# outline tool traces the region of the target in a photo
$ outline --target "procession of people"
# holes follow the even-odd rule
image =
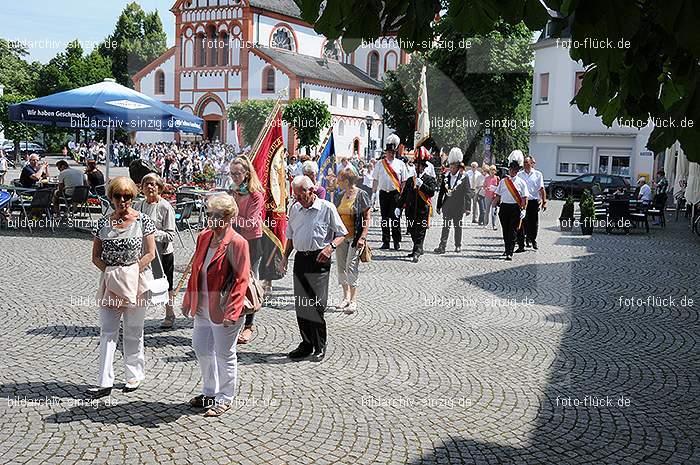
[[[344,299],[335,307],[349,315],[359,311],[357,298],[363,261],[370,261],[371,253],[367,242],[375,198],[379,201],[381,221],[381,249],[401,250],[403,223],[412,243],[407,259],[417,264],[425,253],[426,230],[438,223],[442,230],[434,255],[445,254],[452,230],[455,254],[462,251],[465,218],[472,214],[473,222],[484,226],[497,211],[503,234],[505,260],[509,260],[527,244],[537,250],[538,211],[547,207],[542,175],[533,167],[534,159],[515,150],[509,158],[509,176],[499,180],[494,166],[471,163],[467,171],[463,152],[456,146],[449,151],[445,166],[434,167],[432,154],[423,146],[406,153],[397,134],[387,137],[383,158],[362,166],[350,157],[341,157],[323,187],[316,162],[307,156],[290,156],[285,171],[291,196],[286,209],[286,237],[277,271],[283,277],[293,256],[294,262],[292,271],[295,313],[301,342],[287,356],[293,360],[310,359],[319,363],[324,359],[331,340],[324,315],[329,304],[330,271],[334,263]],[[206,148],[202,159],[228,164],[220,189],[206,197],[207,226],[197,237],[195,250],[185,275],[187,282],[179,312],[195,321],[191,342],[203,377],[201,393],[190,400],[188,405],[205,410],[205,416],[216,417],[229,410],[237,392],[237,345],[249,343],[254,333],[255,302],[271,292],[271,284],[261,285],[260,276],[266,187],[261,182],[250,159],[245,155],[226,156],[227,150],[212,144]],[[92,262],[101,271],[98,292],[100,307],[100,353],[97,385],[86,392],[93,399],[109,395],[114,385],[113,359],[119,336],[120,321],[124,320],[123,345],[126,378],[124,392],[137,390],[146,377],[143,337],[145,310],[158,296],[166,311],[160,328],[169,329],[175,326],[174,256],[175,210],[161,195],[165,184],[164,169],[145,175],[139,184],[145,200],[135,201],[140,189],[129,176],[110,179],[105,192],[115,210],[101,219],[94,228]],[[197,159],[203,146],[141,146],[138,154],[147,158],[176,153]],[[41,169],[34,159],[34,174]]]

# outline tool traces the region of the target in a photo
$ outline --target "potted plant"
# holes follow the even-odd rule
[[[572,196],[568,196],[565,201],[562,210],[561,214],[559,218],[560,228],[561,231],[571,231],[573,227],[574,219],[574,200]]]
[[[583,193],[579,204],[580,214],[581,230],[583,235],[591,235],[593,232],[593,224],[595,216],[595,207],[593,195],[587,188]]]

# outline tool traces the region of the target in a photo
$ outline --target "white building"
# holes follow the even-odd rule
[[[529,151],[536,159],[538,169],[542,172],[545,179],[558,180],[574,177],[584,173],[602,173],[624,176],[633,186],[642,174],[649,180],[653,170],[654,154],[645,148],[652,129],[652,124],[639,129],[630,124],[624,127],[616,123],[608,129],[600,118],[591,113],[583,115],[571,101],[579,89],[584,69],[581,62],[572,61],[565,39],[552,39],[546,30],[534,45],[535,53],[532,113],[534,125],[531,129]]]
[[[336,152],[340,154],[365,153],[368,142],[365,119],[369,115],[375,120],[369,137],[379,146],[382,135],[381,79],[386,71],[408,62],[409,57],[391,37],[360,48],[348,55],[344,53],[338,43],[329,45],[324,37],[316,33],[312,26],[302,20],[300,12],[293,0],[177,0],[171,9],[176,18],[176,45],[132,77],[136,89],[155,98],[202,117],[205,121],[205,138],[230,143],[236,140],[233,126],[226,118],[227,109],[232,103],[252,99],[276,99],[283,88],[289,100],[301,97],[312,97],[326,102],[332,115]],[[285,142],[290,153],[298,150],[293,128],[284,127]],[[157,133],[141,133],[136,136],[139,141],[168,140],[176,136]]]

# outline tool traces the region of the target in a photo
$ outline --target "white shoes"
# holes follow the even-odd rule
[[[346,299],[343,299],[340,304],[339,304],[337,308],[340,309],[345,309],[350,303],[350,301]]]
[[[355,301],[351,301],[346,307],[344,311],[345,311],[346,314],[351,314],[357,311],[357,302]]]
[[[141,381],[137,380],[130,380],[132,381],[127,381],[123,389],[123,392],[130,392],[134,391],[140,387]]]

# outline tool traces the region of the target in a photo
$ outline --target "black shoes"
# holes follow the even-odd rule
[[[316,349],[313,353],[312,357],[312,361],[314,361],[318,362],[324,359],[326,354],[326,349],[324,348],[319,348],[321,349]]]
[[[394,250],[398,251],[399,249],[400,251],[400,243],[395,243],[394,246]]]
[[[383,243],[381,247],[380,246],[380,250],[386,250],[390,249],[390,247],[389,243]]]
[[[305,358],[312,354],[312,350],[303,344],[300,344],[296,349],[292,351],[287,355],[289,359],[297,360]]]
[[[512,259],[512,255],[506,255],[505,260],[508,261],[512,261],[513,257]]]
[[[523,247],[519,247],[513,252],[517,253],[521,253],[525,252],[525,248]]]
[[[534,250],[538,250],[538,246],[536,241],[532,241],[532,247]]]
[[[419,255],[414,255],[412,259],[413,263],[418,263],[419,259]]]
[[[528,240],[526,240],[525,243],[525,247],[527,248],[531,247],[531,242]]]
[[[439,248],[435,248],[434,251],[435,254],[443,254],[445,253],[445,249],[441,247],[437,247]]]
[[[461,246],[455,246],[455,251],[456,253],[460,253],[461,251]]]
[[[86,393],[86,397],[89,399],[97,399],[105,397],[111,395],[112,388],[110,387],[103,388],[99,387],[94,388],[89,388]]]

